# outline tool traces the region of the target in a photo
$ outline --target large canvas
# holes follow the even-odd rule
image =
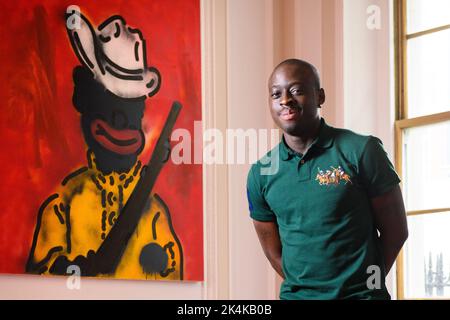
[[[201,120],[200,0],[167,0],[50,1],[20,0],[0,3],[0,58],[0,105],[1,109],[0,138],[3,146],[0,155],[0,208],[0,273],[52,275],[67,275],[77,268],[83,276],[122,279],[173,280],[203,280],[202,205],[202,169],[200,164],[174,163],[170,155],[171,133],[180,127],[194,134],[194,122]]]

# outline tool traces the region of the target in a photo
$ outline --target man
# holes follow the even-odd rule
[[[282,142],[267,155],[272,159],[279,153],[280,158],[278,171],[271,175],[261,174],[264,165],[260,160],[253,165],[248,175],[247,190],[251,217],[264,252],[273,267],[284,280],[280,292],[280,299],[390,299],[384,281],[408,235],[405,212],[398,177],[383,148],[380,140],[372,136],[363,136],[348,130],[334,128],[328,125],[318,112],[325,100],[325,93],[321,87],[318,73],[315,67],[302,60],[291,59],[283,62],[274,69],[269,81],[269,105],[273,120],[283,132]]]
[[[168,207],[156,193],[149,194],[147,204],[136,228],[131,231],[118,230],[131,235],[128,240],[113,247],[114,251],[121,253],[121,259],[111,273],[95,272],[94,258],[101,245],[107,239],[133,193],[146,167],[137,159],[146,144],[141,125],[146,97],[156,94],[160,86],[160,76],[158,70],[146,67],[145,44],[139,31],[128,27],[121,16],[113,16],[100,25],[96,32],[85,16],[80,16],[80,27],[68,30],[72,45],[83,66],[76,66],[73,73],[74,87],[73,104],[81,116],[81,126],[88,149],[87,156],[88,165],[68,175],[54,193],[41,206],[28,262],[26,268],[27,272],[39,274],[67,274],[69,265],[77,265],[82,275],[134,279],[183,279],[183,259],[181,245],[172,226]]]

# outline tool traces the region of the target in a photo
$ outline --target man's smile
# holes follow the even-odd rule
[[[283,107],[279,114],[281,120],[287,121],[296,120],[303,110],[303,108],[299,107],[292,108],[288,107]]]
[[[108,123],[99,119],[97,119],[91,122],[91,131],[92,135],[97,142],[105,148],[115,153],[123,155],[132,154],[137,152],[141,148],[143,141],[143,134],[140,130],[130,129],[126,129],[120,130],[112,128]]]

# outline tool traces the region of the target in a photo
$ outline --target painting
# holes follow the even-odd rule
[[[2,68],[0,93],[1,103],[0,138],[3,143],[0,171],[3,181],[1,185],[0,240],[0,273],[65,276],[75,267],[82,276],[99,278],[145,280],[203,280],[202,165],[171,162],[172,134],[177,127],[194,132],[194,122],[201,120],[200,0],[136,0],[80,1],[76,3],[58,0],[44,1],[25,0],[1,3],[0,50]]]

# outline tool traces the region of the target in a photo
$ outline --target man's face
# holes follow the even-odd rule
[[[269,104],[272,118],[279,128],[284,132],[290,135],[297,136],[309,130],[319,117],[318,108],[324,101],[325,97],[323,89],[319,89],[314,79],[313,72],[307,68],[291,64],[285,64],[277,68],[272,75],[269,81]]]

